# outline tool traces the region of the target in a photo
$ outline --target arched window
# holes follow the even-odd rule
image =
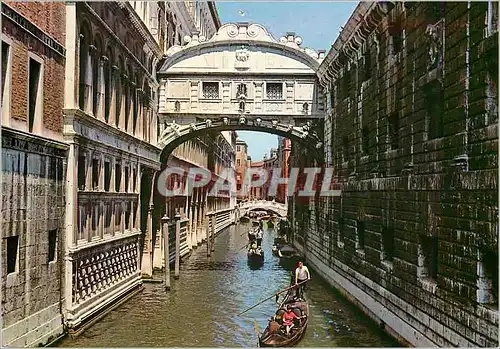
[[[97,117],[99,110],[99,106],[100,88],[99,81],[100,79],[99,74],[100,62],[100,58],[102,54],[102,42],[99,36],[97,36],[95,41],[94,48],[94,52],[90,53],[92,54],[91,60],[92,64],[92,100],[93,98],[92,110],[94,117]]]
[[[303,111],[304,113],[308,113],[309,109],[309,107],[308,103],[304,103],[303,106]]]
[[[245,112],[245,102],[243,101],[242,100],[239,104],[239,111],[243,112],[244,110]]]
[[[112,81],[113,77],[112,66],[114,62],[112,51],[110,47],[108,47],[106,55],[108,60],[104,62],[104,73],[105,95],[105,114],[104,116],[107,123],[110,119],[111,108],[112,92]]]
[[[132,132],[135,136],[136,131],[138,114],[137,91],[137,86],[138,79],[137,75],[136,75],[134,80],[131,81],[135,82],[131,84],[131,95],[132,103],[133,111],[132,109],[133,117]]]
[[[174,108],[176,112],[179,112],[180,110],[180,103],[179,101],[175,101],[175,106]]]
[[[88,25],[85,22],[80,24],[79,43],[79,107],[81,110],[85,110],[86,94],[86,83],[85,85],[87,70],[87,63],[89,55],[89,50],[91,35]]]

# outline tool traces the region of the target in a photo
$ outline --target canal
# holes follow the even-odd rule
[[[250,268],[247,263],[246,250],[241,248],[246,242],[249,225],[230,226],[216,238],[215,253],[210,257],[206,257],[206,245],[199,247],[181,264],[179,280],[172,279],[171,292],[165,292],[162,284],[144,284],[144,290],[116,309],[75,339],[65,338],[56,345],[63,347],[237,347],[257,347],[257,339],[254,326],[255,318],[261,332],[276,309],[274,298],[240,316],[236,314],[289,285],[290,272],[279,265],[271,250],[275,233],[269,229],[265,231],[262,244],[265,252],[265,264],[258,269]],[[372,321],[313,273],[305,297],[309,301],[311,315],[307,332],[298,347],[389,347],[399,346]]]

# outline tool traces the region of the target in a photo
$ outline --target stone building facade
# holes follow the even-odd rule
[[[278,136],[278,141],[277,160],[278,164],[277,167],[281,170],[280,177],[283,178],[289,178],[289,160],[291,149],[291,140],[284,137]],[[288,185],[284,184],[279,186],[277,190],[277,195],[275,199],[276,201],[281,203],[288,204]]]
[[[238,202],[248,199],[248,186],[245,182],[246,171],[250,166],[251,162],[250,158],[248,154],[248,146],[246,142],[240,139],[236,139],[236,168],[237,198]]]
[[[490,2],[400,3],[360,3],[319,68],[318,77],[326,96],[325,155],[327,165],[334,168],[336,178],[343,185],[341,197],[300,202],[296,198],[290,205],[294,214],[296,243],[305,247],[308,263],[388,331],[403,342],[415,346],[498,346],[498,40],[498,3]],[[303,151],[293,146],[294,165],[313,165],[305,160]]]
[[[0,289],[2,309],[1,345],[14,347],[35,346],[48,343],[64,332],[61,310],[64,306],[64,266],[61,262],[64,258],[65,232],[64,213],[65,178],[67,145],[62,142],[63,118],[63,87],[65,55],[65,15],[63,3],[53,3],[43,7],[33,3],[19,3],[3,2],[1,6],[2,26],[2,77],[2,114],[1,125],[2,147],[2,198],[1,285]]]

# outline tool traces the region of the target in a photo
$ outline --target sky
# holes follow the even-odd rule
[[[287,32],[294,32],[303,39],[302,47],[309,47],[316,50],[321,49],[328,51],[340,33],[340,29],[347,21],[357,5],[359,1],[343,1],[339,2],[323,1],[310,2],[303,1],[287,2],[289,1],[260,2],[241,1],[237,2],[221,1],[216,1],[220,19],[223,24],[233,22],[248,22],[261,24],[267,28],[273,36],[277,40]],[[271,134],[245,131],[238,131],[239,138],[247,142],[250,155],[253,161],[258,161],[262,159],[265,153],[269,153],[270,148],[277,148],[277,136]]]

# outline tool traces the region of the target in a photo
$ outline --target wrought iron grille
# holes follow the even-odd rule
[[[219,97],[219,83],[217,82],[203,82],[203,97],[209,99],[218,99]]]

